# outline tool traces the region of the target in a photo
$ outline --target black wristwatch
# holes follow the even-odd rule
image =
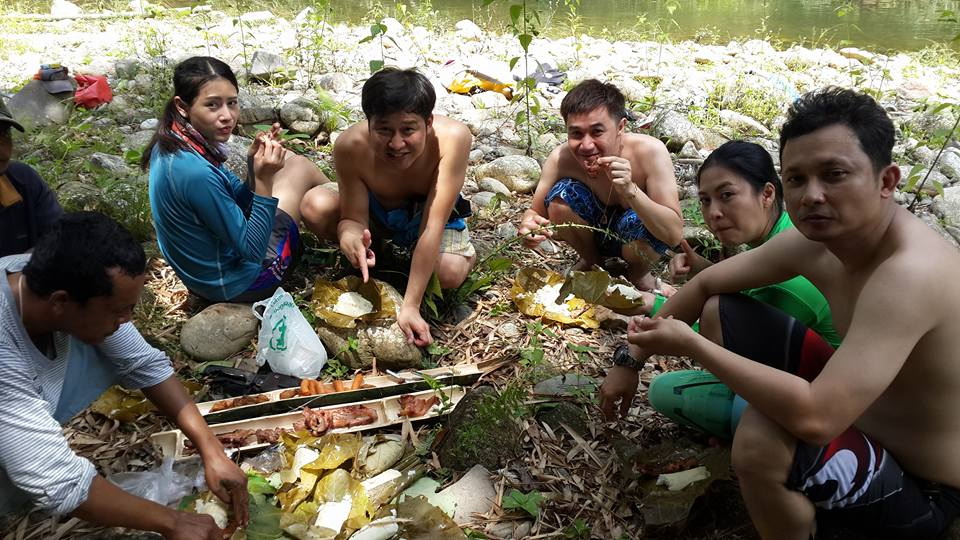
[[[624,366],[639,371],[643,366],[644,362],[631,356],[629,352],[629,348],[627,344],[621,344],[616,349],[613,356],[613,364],[616,366]]]

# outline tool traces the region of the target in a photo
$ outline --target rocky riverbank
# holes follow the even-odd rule
[[[381,21],[385,31],[371,39],[368,27],[329,24],[309,7],[290,20],[262,11],[235,17],[207,9],[163,10],[147,6],[148,13],[111,19],[65,19],[43,22],[9,16],[2,24],[0,87],[8,96],[18,90],[42,62],[60,62],[77,72],[106,74],[116,94],[115,101],[84,120],[94,126],[87,136],[109,143],[97,155],[79,150],[86,160],[59,168],[56,182],[85,206],[96,194],[72,182],[84,182],[83,169],[104,170],[116,177],[137,177],[129,166],[151,133],[162,102],[169,94],[170,65],[189,55],[210,54],[226,60],[239,73],[260,81],[244,85],[241,95],[243,133],[249,134],[255,125],[277,121],[314,141],[302,147],[329,173],[329,144],[345,126],[359,118],[359,90],[373,62],[420,69],[432,79],[438,92],[437,112],[463,120],[475,134],[471,178],[466,188],[482,206],[498,191],[504,197],[531,189],[539,167],[531,160],[512,158],[507,164],[486,165],[498,157],[522,154],[529,136],[533,158],[540,159],[565,136],[557,110],[567,87],[589,76],[616,83],[624,92],[636,117],[630,128],[659,136],[675,154],[682,198],[692,196],[691,180],[697,163],[727,138],[749,138],[762,143],[776,156],[776,134],[787,105],[802,92],[831,84],[869,90],[887,107],[900,132],[894,157],[904,166],[904,182],[930,172],[922,202],[933,214],[929,221],[954,242],[960,235],[960,197],[949,188],[937,198],[937,185],[947,188],[960,181],[960,149],[954,140],[935,164],[934,160],[957,116],[957,108],[934,108],[960,95],[960,71],[950,50],[888,55],[857,49],[811,49],[798,46],[779,49],[759,39],[718,45],[606,40],[579,34],[561,39],[535,38],[529,48],[529,62],[519,61],[511,71],[509,61],[523,53],[514,36],[486,32],[467,19],[450,28],[418,26],[388,18]],[[566,81],[556,85],[540,84],[534,94],[540,111],[525,122],[524,101],[512,102],[495,91],[462,96],[446,90],[470,68],[504,82],[515,82],[540,62],[566,73]],[[66,114],[51,115],[48,108],[31,123],[66,122]],[[38,148],[27,159],[45,169],[51,157]],[[62,2],[56,3],[54,17],[83,16]],[[914,193],[900,193],[900,202],[912,202]],[[246,143],[237,136],[237,151]]]
[[[246,82],[241,90],[243,128],[231,141],[234,171],[243,176],[247,138],[261,124],[279,121],[300,137],[288,141],[331,175],[330,146],[344,127],[359,119],[360,88],[374,62],[419,68],[433,80],[439,96],[437,111],[467,122],[475,136],[466,190],[477,210],[470,227],[481,257],[516,235],[516,224],[539,174],[541,159],[566,136],[557,110],[565,90],[587,76],[615,82],[625,93],[635,117],[629,128],[663,138],[672,151],[685,208],[695,209],[694,171],[711,150],[729,138],[750,138],[777,154],[777,132],[789,101],[805,91],[828,85],[852,86],[874,93],[888,109],[899,131],[895,157],[904,169],[904,191],[896,196],[905,205],[915,198],[917,180],[931,171],[915,211],[955,246],[960,234],[960,147],[947,134],[957,119],[957,108],[937,108],[960,95],[957,55],[945,49],[889,56],[855,49],[777,48],[767,41],[751,40],[720,45],[599,39],[581,34],[559,39],[534,38],[528,65],[548,64],[566,74],[566,82],[539,85],[535,95],[539,111],[527,123],[523,101],[512,102],[494,91],[462,96],[445,90],[469,68],[508,83],[525,75],[523,60],[510,70],[510,59],[523,54],[515,37],[485,31],[469,20],[450,25],[382,20],[386,32],[369,40],[369,26],[326,25],[321,14],[307,10],[288,20],[266,12],[248,13],[238,18],[207,9],[134,11],[115,18],[79,13],[60,0],[47,20],[0,15],[0,92],[24,105],[13,110],[34,128],[14,138],[19,157],[36,166],[68,208],[101,209],[122,220],[146,241],[152,236],[145,177],[135,166],[170,90],[171,66],[185,56],[210,54],[226,60]],[[539,519],[496,508],[480,526],[492,538],[547,537],[641,538],[658,520],[686,521],[689,504],[670,514],[655,501],[644,500],[634,469],[640,458],[636,450],[675,440],[683,432],[647,407],[642,388],[631,414],[615,431],[592,428],[590,393],[579,394],[559,420],[520,418],[514,439],[522,448],[517,459],[494,455],[496,485],[551,494],[541,503]],[[472,297],[463,322],[442,321],[433,327],[437,345],[424,359],[439,364],[501,359],[512,362],[509,369],[485,380],[506,394],[520,374],[538,381],[540,373],[578,373],[599,379],[622,336],[622,319],[591,332],[532,321],[511,308],[508,279],[499,279],[488,289]],[[184,357],[253,360],[249,341],[257,326],[247,311],[236,309],[238,322],[224,322],[230,313],[206,313],[219,318],[207,327],[187,300],[186,290],[163,260],[154,259],[135,321],[150,341],[169,353],[182,374],[197,366]],[[158,458],[147,437],[165,426],[155,415],[143,415],[135,422],[104,425],[101,417],[84,413],[67,426],[68,438],[104,473],[151,467]],[[75,73],[106,74],[115,95],[113,102],[95,111],[71,110],[61,96],[50,96],[29,81],[40,63],[61,62]],[[710,505],[716,514],[699,532],[686,530],[677,538],[753,538],[749,523],[734,494],[718,491]],[[71,522],[61,525],[33,514],[15,527],[26,538],[147,538]],[[561,268],[571,263],[572,251],[552,243],[541,252],[506,249],[515,266]],[[640,376],[645,384],[659,371],[691,367],[685,360],[665,357],[648,364]],[[325,265],[312,260],[296,294],[303,298]],[[512,401],[511,418],[525,411]],[[684,212],[692,228],[698,212]],[[358,357],[365,353],[366,342],[357,341]],[[532,157],[525,156],[529,126]],[[237,329],[221,336],[209,328]],[[221,349],[205,350],[220,340]]]

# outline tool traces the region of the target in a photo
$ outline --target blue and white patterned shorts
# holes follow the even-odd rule
[[[633,209],[624,209],[620,207],[603,205],[587,185],[571,177],[565,177],[557,181],[551,188],[544,199],[546,207],[558,197],[589,225],[606,231],[595,231],[595,237],[600,253],[606,256],[620,256],[622,246],[637,240],[642,240],[649,244],[658,254],[662,255],[671,248],[654,236],[646,227]]]

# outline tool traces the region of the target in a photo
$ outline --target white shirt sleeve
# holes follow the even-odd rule
[[[62,433],[62,428],[48,411],[48,404],[42,399],[38,384],[28,370],[21,369],[23,364],[17,361],[18,354],[15,348],[0,345],[0,431],[0,466],[12,483],[29,497],[35,505],[56,514],[68,514],[87,499],[91,483],[97,472],[92,463],[74,453]]]
[[[113,364],[120,383],[124,387],[130,389],[139,389],[156,385],[166,380],[174,374],[171,362],[166,354],[148,344],[132,323],[124,323],[114,334],[106,338],[102,344],[98,345],[99,351]]]

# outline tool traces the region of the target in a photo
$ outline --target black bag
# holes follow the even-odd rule
[[[260,373],[254,373],[239,369],[215,365],[210,365],[204,369],[203,374],[208,377],[211,385],[219,388],[227,395],[231,397],[262,393],[280,389],[292,388],[300,386],[300,378],[270,372]]]

